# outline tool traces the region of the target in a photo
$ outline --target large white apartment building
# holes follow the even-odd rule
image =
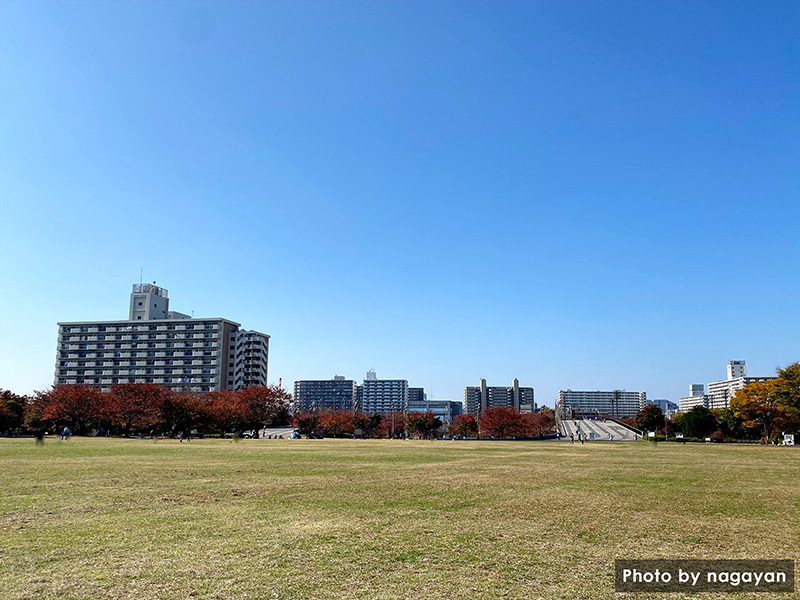
[[[690,388],[690,396],[679,399],[680,411],[687,411],[696,406],[701,405],[709,409],[718,408],[727,408],[731,399],[737,391],[751,383],[770,381],[776,377],[747,377],[745,360],[730,360],[727,365],[727,379],[707,384],[708,392],[702,394],[703,384],[692,384]]]
[[[708,407],[708,397],[705,393],[705,388],[704,384],[690,384],[689,391],[689,395],[679,399],[679,410],[682,412],[686,412],[697,406],[701,406]]]
[[[369,370],[362,384],[358,389],[358,397],[357,402],[358,410],[368,414],[383,414],[398,411],[406,411],[408,407],[409,393],[408,381],[401,379],[378,379],[374,370]]]
[[[500,386],[487,386],[485,379],[480,379],[480,386],[466,386],[464,394],[464,409],[466,414],[477,415],[490,408],[499,407],[510,407],[522,412],[535,412],[534,387],[521,387],[516,377],[510,387]]]
[[[584,413],[606,415],[613,417],[632,417],[647,404],[646,392],[636,392],[620,390],[606,391],[576,391],[567,389],[559,391],[558,404],[558,411],[567,419]]]
[[[255,331],[242,330],[240,324],[224,318],[195,318],[170,310],[167,290],[152,284],[134,284],[131,296],[128,320],[59,322],[58,342],[54,384],[83,384],[107,390],[116,383],[152,383],[180,390],[218,391],[267,384],[269,336]]]

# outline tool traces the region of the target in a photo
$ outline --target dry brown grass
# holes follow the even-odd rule
[[[584,446],[544,442],[431,442],[311,440],[194,441],[190,442],[76,438],[35,448],[32,440],[0,440],[2,491],[0,510],[0,598],[124,598],[139,599],[206,598],[429,598],[452,599],[505,598],[623,598],[612,591],[614,558],[799,558],[797,538],[800,527],[800,452],[793,449],[710,445],[588,444]],[[794,594],[775,594],[774,598],[798,597]]]

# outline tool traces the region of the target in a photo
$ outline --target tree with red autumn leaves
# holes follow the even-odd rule
[[[41,422],[49,423],[54,427],[69,425],[77,435],[85,433],[103,417],[101,402],[102,403],[103,396],[99,390],[85,385],[71,384],[73,385],[56,385],[50,391],[37,392],[33,405],[36,410],[36,416]]]
[[[543,409],[535,413],[523,413],[523,428],[525,437],[541,437],[548,434],[554,433],[555,429],[555,415],[553,411],[549,409]]]
[[[449,428],[450,435],[465,438],[476,437],[478,434],[478,422],[476,416],[472,415],[463,414],[454,416],[453,422]]]
[[[379,426],[381,437],[392,439],[393,438],[401,438],[405,434],[407,427],[407,422],[406,415],[400,411],[395,411],[397,412],[385,414]]]
[[[101,414],[122,430],[123,435],[128,436],[133,429],[150,430],[156,424],[161,405],[165,398],[170,393],[166,388],[150,383],[114,384],[109,393],[105,395],[98,411]]]
[[[289,421],[289,402],[292,396],[278,385],[269,385],[267,386],[254,386],[242,389],[236,392],[247,407],[251,417],[251,426],[256,427],[270,425],[277,426],[286,425]]]
[[[353,419],[353,413],[346,411],[337,411],[327,410],[322,412],[318,416],[318,427],[324,435],[335,437],[339,433],[348,433],[352,434],[354,430]]]
[[[174,437],[182,431],[190,431],[202,423],[207,423],[209,419],[208,402],[204,394],[187,391],[167,393],[159,406],[158,428],[169,436]]]
[[[208,404],[207,408],[209,419],[209,425],[221,433],[241,431],[248,428],[254,420],[251,413],[249,404],[241,393],[233,390],[223,390],[207,393],[206,396]]]
[[[523,419],[522,415],[513,408],[500,406],[489,408],[481,413],[478,419],[481,437],[492,437],[496,438],[515,437],[524,435]]]

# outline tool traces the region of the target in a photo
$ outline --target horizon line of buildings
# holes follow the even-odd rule
[[[679,402],[680,412],[686,412],[697,406],[702,406],[709,409],[717,409],[727,408],[731,399],[737,391],[751,383],[769,381],[777,378],[775,376],[757,377],[748,377],[746,373],[746,365],[744,360],[730,360],[727,364],[727,379],[707,384],[707,393],[705,384],[690,384],[688,396],[680,398]]]
[[[54,385],[83,384],[107,391],[114,384],[151,383],[165,386],[177,391],[195,390],[205,392],[268,385],[269,334],[243,329],[239,323],[225,318],[197,318],[170,309],[168,291],[154,283],[133,285],[127,320],[59,322]],[[510,386],[488,386],[484,378],[477,386],[465,386],[463,401],[428,399],[422,387],[410,387],[406,379],[379,379],[371,368],[362,383],[337,375],[329,380],[299,380],[294,382],[293,400],[299,410],[343,410],[381,414],[429,410],[449,423],[459,414],[477,415],[490,408],[503,406],[526,412],[538,412],[533,387],[522,387],[515,378]],[[591,416],[632,417],[648,403],[646,392],[612,391],[579,391],[559,390],[555,408],[562,418]],[[701,406],[708,408],[725,408],[736,391],[750,383],[768,381],[776,377],[747,377],[744,360],[730,360],[727,379],[707,384],[690,384],[690,393],[676,404],[667,400],[650,400],[668,414]]]

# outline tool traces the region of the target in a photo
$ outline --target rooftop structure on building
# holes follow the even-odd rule
[[[515,378],[511,387],[488,387],[485,379],[481,379],[479,386],[465,387],[464,398],[464,410],[466,414],[475,415],[481,413],[489,408],[500,407],[510,407],[522,412],[535,412],[534,387],[520,387],[518,379]]]
[[[568,389],[559,391],[557,409],[562,418],[570,419],[586,416],[608,416],[617,418],[632,417],[647,404],[646,392],[637,392],[621,390],[603,391],[576,391]]]
[[[195,318],[169,309],[168,291],[154,284],[135,284],[131,293],[128,319],[116,321],[83,321],[59,322],[58,343],[54,384],[81,384],[106,390],[116,383],[152,383],[178,390],[219,391],[267,384],[268,368],[269,335],[255,331],[243,330],[238,322],[222,318]]]
[[[776,378],[774,376],[764,377],[748,377],[746,373],[746,365],[744,360],[730,360],[727,364],[727,379],[707,384],[707,393],[703,393],[703,384],[691,384],[689,396],[681,398],[679,402],[680,410],[685,412],[697,406],[703,406],[710,409],[719,408],[727,408],[731,399],[737,391],[751,383],[768,381]]]

